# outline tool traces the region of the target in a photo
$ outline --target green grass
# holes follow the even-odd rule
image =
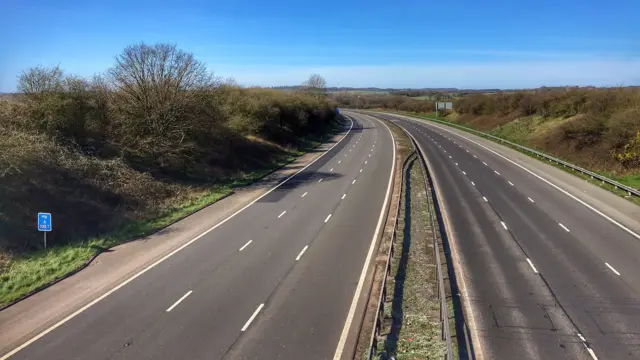
[[[7,269],[0,274],[0,306],[6,305],[65,276],[81,267],[90,259],[97,254],[109,248],[155,232],[172,224],[185,217],[190,215],[232,193],[234,188],[246,186],[260,179],[291,162],[298,157],[320,145],[327,137],[305,138],[299,149],[293,151],[274,162],[270,167],[247,173],[240,178],[232,179],[221,184],[215,185],[210,189],[194,199],[177,204],[153,219],[142,221],[133,221],[127,224],[117,231],[81,242],[53,247],[47,250],[41,250],[25,254],[10,260]],[[334,133],[339,129],[336,123],[329,133]]]
[[[195,200],[176,206],[161,216],[149,221],[138,221],[132,222],[117,232],[80,243],[53,247],[46,251],[42,250],[26,254],[18,258],[11,260],[8,270],[0,274],[0,306],[10,303],[29,293],[63,277],[84,265],[89,259],[105,249],[128,241],[132,239],[150,234],[171,224],[217,201],[232,192],[232,188],[228,186],[219,186]]]
[[[435,230],[430,227],[428,205],[422,172],[418,162],[414,161],[409,172],[411,187],[410,195],[411,205],[409,209],[411,216],[409,222],[405,208],[408,188],[403,189],[401,208],[395,252],[391,265],[393,281],[387,282],[387,292],[393,299],[391,304],[385,307],[385,318],[391,320],[386,322],[383,333],[390,333],[385,342],[378,343],[379,359],[385,360],[392,356],[397,360],[442,359],[446,351],[446,344],[441,338],[440,305],[435,274],[433,249],[427,246],[433,242],[431,232]],[[401,266],[403,257],[407,259],[405,267]],[[393,335],[393,328],[397,329],[397,340]]]

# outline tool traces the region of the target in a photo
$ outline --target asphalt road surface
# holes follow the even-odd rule
[[[345,138],[310,166],[216,228],[99,301],[17,351],[10,359],[84,360],[123,359],[332,359],[341,337],[367,257],[371,253],[372,243],[389,191],[395,149],[389,129],[380,122],[356,114],[346,123]]]
[[[452,231],[453,252],[457,252],[462,271],[457,277],[464,288],[468,312],[467,319],[479,358],[490,359],[640,359],[640,239],[634,230],[624,229],[585,205],[485,146],[488,141],[451,130],[445,126],[412,120],[394,115],[383,115],[406,129],[416,140],[427,158],[432,173],[440,187],[439,191]]]

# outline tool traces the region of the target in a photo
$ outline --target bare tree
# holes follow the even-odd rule
[[[326,85],[326,81],[321,75],[317,74],[313,74],[309,76],[308,80],[303,83],[303,85],[306,89],[308,91],[320,94],[324,94],[326,90],[325,91]]]
[[[47,92],[58,92],[63,90],[64,75],[62,70],[57,66],[48,68],[41,66],[36,66],[38,67],[31,68],[21,73],[18,78],[18,90],[27,95],[35,94],[39,94]]]
[[[116,66],[108,70],[108,75],[114,88],[124,95],[130,103],[147,115],[155,109],[161,108],[172,102],[181,92],[208,88],[214,84],[213,77],[207,70],[205,64],[195,59],[193,54],[185,52],[170,44],[162,44],[148,45],[142,43],[129,46],[122,53],[116,57]]]

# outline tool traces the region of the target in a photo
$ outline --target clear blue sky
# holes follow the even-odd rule
[[[0,6],[0,91],[13,91],[20,71],[34,65],[59,65],[68,72],[88,76],[112,66],[114,56],[127,45],[138,42],[171,42],[194,54],[219,76],[234,77],[240,84],[265,86],[299,84],[313,71],[324,75],[330,86],[510,88],[562,85],[640,85],[640,1],[563,0],[437,1],[414,0],[324,1],[240,1],[119,0],[109,1],[71,0],[3,0]]]

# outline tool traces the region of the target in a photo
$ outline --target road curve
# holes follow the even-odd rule
[[[360,281],[389,192],[395,149],[390,131],[382,122],[355,115],[347,122],[345,138],[311,165],[222,224],[102,299],[9,355],[11,359],[297,359],[324,359],[333,358],[354,299],[355,290]]]
[[[640,257],[640,240],[637,236],[638,223],[623,217],[619,221],[579,199],[585,194],[570,194],[555,184],[554,178],[540,176],[534,166],[548,165],[523,165],[510,159],[515,157],[512,150],[497,146],[484,139],[439,125],[398,115],[384,114],[379,116],[392,121],[404,128],[414,137],[426,157],[437,185],[449,225],[452,247],[460,272],[457,276],[467,309],[467,322],[471,330],[478,359],[640,359]],[[585,193],[592,191],[585,182]]]

